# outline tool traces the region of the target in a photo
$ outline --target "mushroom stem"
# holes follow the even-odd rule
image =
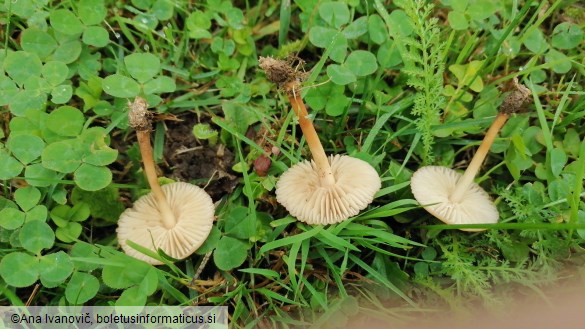
[[[460,202],[469,186],[473,181],[479,170],[486,156],[498,133],[506,122],[509,116],[507,113],[500,112],[488,130],[483,140],[469,165],[462,176],[460,177],[450,198],[451,202]]]
[[[150,123],[148,119],[149,113],[147,109],[147,101],[140,97],[136,97],[135,101],[129,104],[129,120],[130,126],[136,130],[137,137],[145,173],[153,194],[157,202],[160,213],[162,217],[162,221],[165,228],[169,229],[175,226],[176,222],[175,216],[158,182],[150,138]]]
[[[287,92],[288,98],[294,111],[298,118],[301,129],[305,138],[318,169],[320,179],[324,186],[334,185],[335,181],[330,165],[323,147],[320,141],[317,133],[312,122],[308,117],[308,113],[305,105],[299,93],[294,91],[292,87]]]
[[[173,227],[176,223],[176,219],[172,210],[166,199],[165,195],[158,183],[153,156],[152,147],[150,141],[150,132],[148,131],[137,131],[137,135],[145,173],[150,187],[159,207],[159,210],[162,216],[163,225],[168,229]]]

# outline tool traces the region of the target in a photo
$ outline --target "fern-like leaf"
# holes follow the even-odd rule
[[[438,20],[430,17],[434,6],[423,0],[404,1],[403,8],[410,20],[414,29],[413,34],[406,36],[399,35],[395,36],[401,39],[403,53],[401,54],[406,63],[404,71],[409,77],[407,83],[417,91],[412,113],[417,116],[416,126],[422,137],[423,152],[422,156],[424,164],[431,164],[434,160],[432,149],[434,142],[434,136],[432,132],[432,126],[439,123],[440,114],[445,104],[445,100],[443,96],[443,74],[445,67],[443,52],[445,45],[441,40],[440,31],[437,24]]]

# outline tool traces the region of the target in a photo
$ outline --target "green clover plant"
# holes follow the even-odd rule
[[[64,251],[60,251],[53,253],[42,253],[43,250],[53,248],[55,237],[52,228],[43,220],[36,219],[28,221],[14,233],[17,237],[17,243],[27,252],[17,251],[9,253],[0,260],[0,275],[6,283],[16,287],[26,287],[31,285],[39,279],[44,286],[49,288],[58,286],[66,280],[71,274],[73,270],[73,263],[70,258]]]
[[[41,155],[43,167],[52,171],[64,174],[73,173],[75,183],[81,188],[90,191],[94,191],[104,188],[111,182],[112,176],[111,172],[106,166],[116,160],[118,152],[107,145],[108,136],[104,128],[98,127],[83,129],[85,122],[82,112],[75,108],[68,106],[63,106],[46,115],[46,123],[49,128],[48,136],[51,141],[44,149]]]
[[[137,15],[134,16],[133,20],[138,23],[138,26],[142,26],[146,29],[155,29],[160,21],[167,21],[174,15],[174,7],[172,1],[160,0],[132,0],[131,3],[137,10]]]
[[[28,183],[34,186],[45,187],[58,182],[64,176],[59,174],[73,173],[75,183],[83,189],[93,191],[103,188],[111,182],[112,174],[106,166],[116,160],[118,152],[107,145],[105,129],[98,127],[89,128],[84,130],[85,120],[82,112],[70,106],[61,106],[49,114],[34,110],[28,110],[24,116],[13,118],[10,123],[11,133],[6,144],[6,149],[0,149],[0,157],[3,161],[0,167],[0,178],[9,179],[19,176],[24,168],[24,176]]]
[[[175,81],[171,78],[163,75],[158,76],[161,69],[160,59],[155,55],[148,53],[136,53],[126,56],[124,59],[125,68],[130,77],[117,73],[109,76],[104,79],[102,85],[103,91],[112,96],[122,98],[132,98],[140,94],[145,96],[149,105],[154,106],[158,105],[162,99],[156,94],[172,92],[176,89]]]
[[[228,271],[241,266],[248,257],[248,250],[252,248],[254,242],[266,239],[267,233],[271,231],[269,224],[273,219],[268,213],[258,212],[254,213],[249,211],[248,207],[236,206],[229,209],[222,217],[216,234],[212,233],[202,248],[197,253],[204,253],[214,249],[213,258],[216,265],[220,270]]]
[[[49,20],[52,27],[58,32],[67,35],[82,35],[81,39],[84,44],[96,47],[105,47],[109,42],[109,36],[107,30],[99,25],[106,18],[107,11],[103,0],[82,0],[77,2],[77,14],[68,9],[59,9],[52,12],[49,16]]]
[[[345,85],[356,82],[358,78],[367,76],[373,74],[378,68],[378,63],[375,55],[369,51],[365,50],[356,50],[352,51],[348,54],[349,42],[357,39],[370,32],[370,26],[376,27],[376,20],[372,19],[373,23],[369,23],[369,18],[364,16],[350,22],[350,11],[347,4],[342,2],[324,2],[319,5],[319,16],[322,21],[322,25],[318,25],[311,28],[309,32],[309,39],[311,43],[317,47],[326,49],[330,59],[339,64],[331,64],[327,66],[327,74],[333,83],[340,85]]]
[[[14,205],[5,207],[0,211],[0,226],[8,230],[14,230],[19,228],[26,222],[36,220],[45,221],[47,217],[47,209],[43,204],[38,204],[41,199],[41,193],[37,188],[30,186],[19,189],[14,194],[14,198],[18,207]]]
[[[55,234],[56,238],[64,242],[73,242],[79,237],[82,231],[82,225],[79,223],[88,219],[90,215],[90,209],[88,205],[84,203],[78,203],[72,207],[65,205],[58,205],[51,210],[50,217],[57,227]]]

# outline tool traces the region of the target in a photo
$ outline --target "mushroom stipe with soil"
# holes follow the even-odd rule
[[[381,187],[381,180],[375,169],[365,161],[345,155],[335,155],[327,156],[312,122],[308,117],[308,112],[300,94],[300,85],[306,74],[293,69],[290,62],[267,57],[260,57],[259,66],[265,71],[267,78],[284,90],[298,119],[302,131],[312,155],[312,161],[304,160],[288,169],[279,179],[276,186],[277,201],[283,205],[289,212],[299,220],[311,224],[331,224],[340,222],[356,215],[373,201],[374,195]]]
[[[511,114],[521,111],[530,100],[530,90],[524,86],[519,84],[514,80],[513,90],[508,94],[500,106],[500,110],[485,136],[477,151],[465,172],[461,174],[452,169],[439,166],[426,166],[419,169],[414,173],[411,179],[411,190],[416,200],[430,213],[447,224],[492,224],[497,223],[499,216],[498,210],[491,200],[489,196],[474,180],[496,136]],[[481,231],[485,229],[460,229],[464,231]]]
[[[160,249],[169,256],[178,259],[186,258],[199,248],[211,231],[214,219],[214,207],[211,197],[202,189],[192,184],[181,182],[170,183],[161,187],[158,183],[150,140],[150,125],[148,107],[144,99],[137,97],[134,102],[129,104],[129,125],[136,130],[137,137],[144,167],[144,171],[151,188],[151,192],[137,200],[132,208],[127,209],[122,213],[118,222],[117,234],[120,245],[127,254],[154,265],[159,265],[163,263],[144,254],[127,245],[128,240],[154,251]]]

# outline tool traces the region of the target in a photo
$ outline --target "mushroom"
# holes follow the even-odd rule
[[[147,102],[138,96],[130,105],[129,122],[136,132],[145,172],[147,179],[152,191],[135,202],[133,207],[125,210],[120,217],[117,230],[118,240],[125,253],[154,265],[161,265],[160,261],[146,255],[132,248],[127,244],[128,240],[154,251],[160,248],[168,255],[177,259],[182,259],[190,255],[200,247],[210,233],[214,219],[214,205],[209,195],[202,189],[194,185],[182,182],[177,182],[159,186],[157,179],[150,140],[150,124],[148,119]]]
[[[277,201],[283,205],[290,213],[298,219],[309,224],[331,224],[340,222],[358,214],[363,209],[372,202],[374,195],[381,187],[381,181],[376,170],[363,160],[343,155],[332,155],[327,159],[327,168],[319,168],[317,161],[310,161],[305,160],[289,168],[279,179],[276,186]],[[330,173],[330,176],[321,176],[323,171]]]
[[[302,131],[312,155],[312,161],[304,160],[288,169],[279,179],[276,186],[277,201],[283,205],[289,212],[299,220],[311,224],[328,224],[337,223],[356,215],[372,201],[375,194],[381,187],[381,180],[375,169],[365,161],[345,155],[335,155],[328,158],[320,141],[312,122],[308,117],[307,109],[299,93],[300,82],[304,78],[304,74],[292,69],[289,62],[268,58],[259,57],[260,67],[265,71],[268,78],[285,90],[286,94],[297,117]]]
[[[449,168],[438,166],[430,166],[422,167],[414,173],[411,179],[411,190],[416,200],[430,213],[447,224],[489,224],[498,222],[499,214],[488,194],[477,184],[473,181],[479,170],[496,136],[511,114],[519,111],[529,102],[530,90],[515,80],[514,85],[515,89],[504,99],[499,112],[489,129],[467,169],[461,174]],[[481,231],[485,229],[460,229],[464,231]]]

